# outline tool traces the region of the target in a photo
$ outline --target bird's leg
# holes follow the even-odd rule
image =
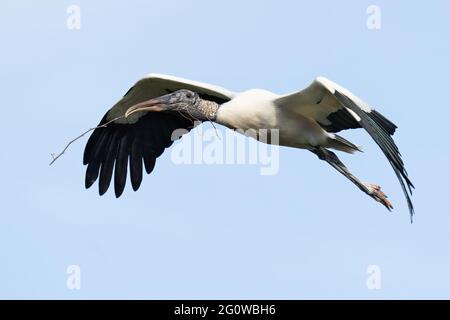
[[[318,158],[325,161],[328,163],[352,182],[361,190],[370,196],[378,202],[382,203],[389,211],[394,208],[391,203],[387,200],[387,196],[381,191],[381,187],[375,184],[365,183],[361,181],[351,173],[349,171],[346,167],[334,153],[322,147],[318,147],[310,151],[320,157]]]

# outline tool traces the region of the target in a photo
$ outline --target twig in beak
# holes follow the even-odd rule
[[[92,128],[91,128],[80,135],[74,139],[70,141],[60,153],[56,155],[53,153],[51,154],[52,158],[52,160],[49,165],[53,165],[68,149],[72,144],[83,137],[90,132],[97,129],[101,128],[105,128],[110,124],[120,119],[127,118],[124,116],[120,116],[109,121],[102,125]]]

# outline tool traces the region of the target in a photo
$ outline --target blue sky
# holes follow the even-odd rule
[[[120,1],[79,1],[3,1],[0,14],[2,113],[0,161],[2,165],[0,243],[0,298],[159,298],[214,299],[218,298],[291,299],[320,298],[450,298],[449,214],[448,203],[449,157],[447,125],[450,114],[447,97],[450,48],[449,1],[414,3],[407,1]],[[152,176],[146,176],[139,192],[133,193],[128,185],[123,198],[116,200],[112,192],[100,199],[95,189],[84,191],[84,170],[81,161],[85,140],[79,141],[52,167],[47,166],[52,152],[58,152],[68,140],[97,123],[109,107],[121,97],[138,78],[149,72],[166,73],[220,85],[236,91],[257,87],[281,93],[302,89],[320,74],[343,85],[375,107],[400,127],[395,136],[416,189],[413,198],[417,213],[411,226],[402,191],[390,166],[364,131],[346,132],[342,135],[363,146],[365,153],[341,157],[350,169],[364,180],[381,184],[396,208],[391,214],[307,151],[281,148],[279,174],[263,177],[255,165],[174,165],[168,151],[160,158]],[[81,290],[68,290],[66,268],[72,264],[81,267]],[[68,30],[66,8],[73,3],[81,9],[81,30]],[[381,30],[367,29],[367,6],[374,4],[381,8]],[[369,290],[366,285],[368,265],[379,266],[381,289]]]

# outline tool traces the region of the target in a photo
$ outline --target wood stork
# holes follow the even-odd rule
[[[353,175],[330,149],[352,153],[359,150],[357,146],[336,134],[341,130],[357,128],[363,128],[379,146],[391,165],[402,187],[412,217],[414,210],[410,196],[413,185],[408,176],[398,148],[392,138],[397,126],[346,89],[323,77],[316,78],[311,85],[301,91],[280,95],[256,88],[238,94],[217,86],[161,74],[150,74],[137,82],[106,114],[88,140],[85,150],[83,162],[87,166],[85,184],[89,189],[99,177],[99,192],[102,196],[108,189],[114,172],[115,195],[120,198],[126,183],[128,163],[130,168],[131,185],[134,191],[139,189],[142,179],[144,166],[147,173],[152,173],[156,159],[173,143],[172,134],[176,129],[183,128],[189,130],[193,128],[195,120],[216,122],[232,129],[279,129],[279,145],[309,150],[328,163],[352,182],[365,193],[391,210],[393,207],[378,185],[363,182]]]

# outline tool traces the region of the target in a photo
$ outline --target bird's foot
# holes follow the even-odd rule
[[[370,193],[370,196],[382,204],[390,211],[394,208],[393,207],[391,203],[386,199],[388,198],[386,194],[385,193],[381,191],[381,187],[378,185],[373,184],[369,183],[365,183],[365,186],[369,189]]]

